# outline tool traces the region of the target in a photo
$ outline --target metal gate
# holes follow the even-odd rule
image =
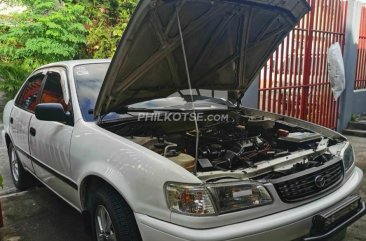
[[[340,0],[308,0],[312,8],[312,10],[298,25],[289,35],[269,60],[261,72],[259,79],[259,108],[267,111],[286,115],[298,118],[322,125],[334,129],[337,127],[338,111],[339,104],[334,100],[329,83],[327,71],[327,51],[331,44],[338,42],[344,49],[347,6],[347,2]]]
[[[366,6],[364,6],[361,11],[361,15],[360,34],[359,39],[358,56],[357,67],[356,76],[355,89],[366,89]]]

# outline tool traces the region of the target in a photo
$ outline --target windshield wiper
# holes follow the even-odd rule
[[[171,112],[188,113],[192,112],[192,109],[176,108],[138,108],[128,107],[125,107],[118,109],[119,110],[115,113],[122,114],[126,114],[130,112],[144,112],[153,113],[158,111],[163,112]],[[230,111],[236,108],[233,104],[232,106],[226,106],[229,108],[225,109],[218,109],[220,108],[214,109],[210,108],[206,109],[199,109],[196,111],[203,112],[225,112]]]
[[[178,109],[160,108],[137,108],[125,106],[120,108],[119,108],[117,112],[119,114],[125,114],[131,112],[147,112],[152,113],[158,111],[171,112],[175,111],[176,112],[181,112],[184,110]]]

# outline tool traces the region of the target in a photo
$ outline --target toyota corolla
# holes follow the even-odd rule
[[[95,240],[196,241],[243,240],[320,240],[344,234],[347,227],[365,213],[365,205],[358,194],[364,173],[356,167],[352,147],[345,137],[336,132],[314,124],[284,116],[242,107],[241,98],[267,60],[286,36],[310,9],[305,0],[141,0],[123,36],[113,60],[78,60],[54,63],[36,69],[25,82],[16,97],[7,104],[4,111],[4,137],[8,148],[12,177],[17,188],[24,190],[31,186],[35,177],[83,215],[86,225]]]

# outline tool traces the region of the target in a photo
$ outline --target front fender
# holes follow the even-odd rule
[[[70,157],[72,165],[72,175],[79,185],[90,175],[97,176],[114,187],[124,198],[134,212],[152,216],[169,222],[171,213],[166,204],[164,189],[164,184],[169,181],[187,183],[203,183],[200,180],[188,171],[165,158],[147,149],[124,138],[99,127],[94,123],[87,123],[80,121],[75,125],[72,139],[70,153]]]

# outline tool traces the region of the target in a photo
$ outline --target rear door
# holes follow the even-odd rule
[[[72,124],[68,124],[56,122],[39,120],[33,115],[30,124],[30,135],[29,140],[30,150],[33,160],[33,165],[37,176],[52,189],[65,198],[73,203],[74,192],[78,186],[69,178],[71,175],[69,154],[70,148],[70,144],[73,128]],[[65,111],[72,112],[72,105],[69,97],[69,93],[67,81],[66,70],[61,68],[49,68],[46,79],[40,96],[39,103],[59,103],[64,107]]]
[[[34,114],[34,111],[38,101],[39,95],[45,75],[45,71],[41,70],[36,72],[29,77],[25,84],[24,84],[15,101],[15,105],[10,115],[10,134],[13,143],[17,151],[18,156],[22,162],[23,166],[31,172],[34,172],[31,160],[29,157],[30,153],[29,142],[29,126],[31,118]]]

